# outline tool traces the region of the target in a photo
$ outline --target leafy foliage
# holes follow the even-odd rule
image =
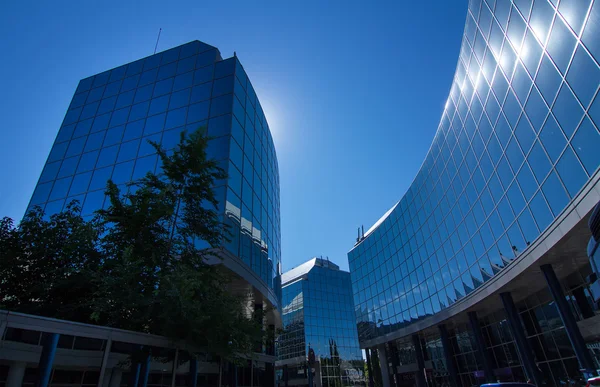
[[[257,340],[262,340],[262,317],[244,309],[241,298],[231,293],[227,285],[231,279],[222,266],[207,263],[217,259],[227,235],[218,210],[219,204],[212,187],[227,177],[216,161],[207,158],[208,139],[199,130],[188,136],[183,132],[178,148],[169,153],[154,143],[162,164],[162,173],[149,173],[138,181],[129,184],[127,192],[122,192],[111,180],[107,184],[106,193],[110,201],[108,208],[98,211],[92,220],[86,221],[80,215],[78,203],[71,204],[64,212],[45,219],[42,211],[37,208],[28,213],[17,227],[6,217],[0,223],[0,307],[16,311],[163,335],[179,340],[230,361],[252,353]]]

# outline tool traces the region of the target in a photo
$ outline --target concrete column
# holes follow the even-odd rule
[[[289,376],[289,372],[288,365],[284,365],[283,368],[283,374],[284,386],[287,387],[288,387]],[[253,369],[253,366],[252,367]]]
[[[56,352],[58,342],[60,335],[57,333],[47,333],[47,334],[43,347],[38,366],[38,375],[36,385],[36,387],[46,387],[49,385],[52,369],[54,359]]]
[[[412,336],[412,341],[415,348],[415,356],[417,361],[417,365],[418,369],[415,376],[416,383],[417,387],[427,387],[425,376],[424,372],[425,372],[424,356],[420,338],[417,333]]]
[[[109,377],[105,378],[105,380],[108,384],[108,386],[106,387],[120,387],[122,378],[123,370],[120,368],[116,367],[112,369],[112,371]]]
[[[382,344],[377,346],[378,356],[380,361],[380,365],[382,377],[382,383],[383,387],[390,387],[390,382],[389,367],[387,357],[386,349],[384,344]]]
[[[451,387],[459,387],[460,383],[458,378],[458,374],[454,362],[454,351],[451,344],[447,330],[444,324],[438,326],[440,333],[441,341],[443,348],[446,364],[447,369],[450,375],[450,383]]]
[[[532,350],[525,334],[521,319],[510,292],[506,292],[500,294],[509,324],[519,352],[520,357],[522,361],[527,375],[536,385],[541,386],[543,382],[542,378],[538,370]]]
[[[196,387],[197,383],[197,359],[194,357],[192,357],[189,362],[189,377],[188,379],[189,383],[189,387]]]
[[[483,364],[484,370],[485,375],[484,375],[486,382],[495,382],[493,373],[492,362],[490,358],[490,354],[488,353],[484,339],[476,312],[469,312],[468,316],[471,328],[481,360]]]
[[[140,375],[138,387],[146,387],[147,385],[150,368],[150,365],[151,357],[149,352],[144,354],[144,357],[141,362]]]
[[[6,383],[6,387],[21,387],[23,380],[27,364],[24,362],[12,362],[9,369]]]
[[[397,378],[396,374],[398,369],[399,363],[399,358],[398,349],[394,341],[391,341],[388,343],[389,347],[391,363],[391,383],[395,386],[399,385],[398,384]]]
[[[316,361],[314,367],[315,365],[315,372],[314,381],[315,387],[322,387],[322,380],[321,367],[321,363],[320,361]]]
[[[172,371],[171,386],[171,387],[175,387],[176,382],[176,378],[179,360],[179,349],[176,349],[173,361]]]
[[[110,337],[106,342],[100,371],[97,386],[101,387],[108,386],[109,382],[108,381],[110,375],[107,376],[107,365],[110,355],[112,344],[112,340]]]
[[[558,279],[551,265],[541,265],[540,268],[544,275],[547,283],[570,341],[576,354],[576,356],[582,369],[584,369],[586,373],[595,374],[595,365],[575,320]]]
[[[367,348],[365,350],[367,364],[368,374],[368,387],[374,387],[373,369],[371,361],[370,350],[371,349]]]

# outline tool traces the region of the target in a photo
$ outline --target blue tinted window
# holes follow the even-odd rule
[[[177,63],[170,63],[170,64],[160,67],[157,78],[157,80],[161,80],[169,78],[175,76],[177,65]]]
[[[33,205],[37,205],[46,202],[51,191],[53,186],[53,182],[48,182],[50,183],[38,184],[36,187],[31,199],[31,204]]]
[[[213,84],[213,89],[212,93],[213,97],[214,97],[233,92],[233,87],[234,77],[232,76],[227,76],[229,77],[222,78],[214,81]]]
[[[597,37],[600,35],[600,3],[594,2],[590,12],[586,26],[582,35],[582,39],[584,43],[588,48],[597,61],[600,61],[600,42]]]
[[[56,180],[53,187],[48,200],[54,200],[66,197],[72,180],[72,177]]]
[[[208,119],[208,112],[210,104],[209,105],[209,101],[199,103],[195,104],[189,106],[189,109],[187,119],[187,123],[191,123]]]
[[[91,192],[86,195],[86,197],[82,209],[82,214],[85,215],[90,214],[95,211],[102,208],[105,196],[103,190],[99,191]]]
[[[104,93],[104,87],[100,87],[95,89],[94,89],[89,92],[86,102],[88,104],[99,101],[102,97]]]
[[[217,58],[217,51],[213,49],[208,51],[201,53],[197,56],[196,67],[199,68],[213,64]]]
[[[75,125],[66,125],[61,128],[58,135],[57,136],[55,141],[58,143],[70,140],[73,134],[75,127]]]
[[[147,116],[150,104],[149,100],[148,102],[144,102],[134,105],[131,107],[131,111],[129,117],[129,121],[135,121],[143,118]]]
[[[121,85],[121,81],[117,81],[106,86],[106,88],[103,95],[103,98],[107,98],[109,97],[116,96],[119,92]]]
[[[125,124],[127,120],[129,113],[130,108],[122,108],[124,109],[117,110],[112,113],[110,124],[109,126],[112,127]]]
[[[144,130],[144,135],[155,133],[163,130],[164,128],[165,116],[167,115],[164,113],[150,117],[146,120],[146,124]]]
[[[39,180],[40,183],[51,181],[55,179],[59,170],[61,163],[59,162],[53,162],[55,163],[50,163],[45,166]]]
[[[126,92],[119,95],[116,102],[115,108],[119,109],[120,108],[131,105],[133,102],[135,92],[136,91],[133,90]]]
[[[107,71],[100,74],[97,74],[94,78],[94,80],[93,87],[97,87],[105,84],[108,82],[110,74],[110,71]]]
[[[154,84],[138,88],[136,91],[134,102],[135,103],[141,102],[149,100],[152,96],[152,93],[154,88]]]
[[[92,133],[104,130],[108,128],[108,126],[110,119],[111,115],[112,114],[108,113],[103,115],[94,117],[94,120],[91,131]]]
[[[579,190],[587,180],[587,176],[579,161],[570,147],[567,147],[563,155],[557,165],[556,168],[570,196],[574,197]]]
[[[190,87],[193,85],[193,79],[194,73],[190,72],[190,73],[183,74],[176,77],[175,78],[173,88],[174,92],[175,91]]]
[[[87,137],[80,137],[80,138],[73,140],[70,141],[69,146],[65,154],[65,157],[69,157],[72,156],[77,155],[83,152],[83,150]]]
[[[95,116],[99,105],[99,102],[93,102],[95,103],[87,104],[84,106],[80,116],[79,119],[82,120]]]
[[[537,75],[535,81],[535,82],[544,98],[549,105],[553,102],[561,82],[561,77],[557,70],[554,67],[549,58],[545,56],[542,61]]]
[[[141,137],[142,135],[145,123],[145,120],[137,120],[139,121],[132,122],[127,124],[126,127],[123,137],[123,141],[127,141],[132,139]]]
[[[529,200],[535,192],[537,190],[538,186],[534,177],[527,163],[521,169],[518,174],[517,179],[522,190],[526,200]]]
[[[154,146],[150,143],[152,142],[156,143],[160,145],[161,143],[161,134],[156,134],[154,135],[148,136],[141,139],[140,147],[139,148],[138,157],[148,156],[156,153]]]
[[[100,154],[97,162],[97,166],[98,168],[114,164],[116,159],[119,146],[117,144],[116,146],[112,146],[107,148],[103,148],[100,152]]]
[[[60,169],[58,173],[58,177],[60,178],[72,175],[75,173],[79,159],[79,157],[75,156],[77,157],[73,157],[65,159],[64,159],[61,165]]]
[[[139,81],[138,86],[142,86],[150,84],[155,82],[157,75],[157,70],[159,69],[151,69],[153,70],[146,71],[142,74]]]
[[[210,159],[212,158],[216,160],[220,160],[226,158],[228,158],[229,154],[229,137],[223,137],[215,139],[209,141],[207,149],[207,158]]]
[[[155,97],[170,93],[172,89],[173,83],[173,78],[170,78],[156,83],[153,94],[153,97]]]
[[[80,93],[80,92],[88,90],[92,87],[93,81],[93,77],[89,77],[80,81],[77,88],[76,93]]]
[[[190,103],[193,103],[210,99],[211,93],[211,89],[212,83],[206,83],[193,87],[192,91]]]
[[[86,152],[93,150],[99,149],[102,145],[104,137],[106,132],[102,131],[102,132],[93,133],[88,137],[84,150]]]
[[[210,119],[208,127],[208,133],[210,137],[218,137],[230,134],[231,130],[231,122],[232,118],[231,115],[218,116],[220,117]]]
[[[574,136],[571,143],[584,166],[590,176],[595,172],[600,162],[600,135],[589,120],[586,117]]]
[[[119,163],[125,161],[134,159],[137,155],[138,150],[140,142],[140,139],[122,143],[119,150],[117,161]]]
[[[114,82],[114,81],[122,79],[125,75],[127,68],[127,66],[122,66],[112,70],[110,75],[109,82]]]
[[[110,179],[112,172],[113,166],[104,168],[96,169],[93,173],[92,179],[90,183],[89,189],[90,191],[98,189],[102,189],[106,188],[107,181]]]
[[[69,196],[81,194],[86,192],[92,176],[92,172],[88,172],[76,175],[73,179],[69,192]]]
[[[587,107],[595,92],[598,84],[600,84],[600,70],[591,57],[585,51],[582,46],[579,46],[572,61],[567,78],[569,83],[577,95],[583,106]]]
[[[77,169],[77,173],[85,172],[94,169],[95,165],[99,153],[98,151],[94,151],[92,152],[84,153],[81,157]]]
[[[571,136],[578,125],[583,115],[583,111],[575,98],[565,83],[561,89],[553,109],[553,112],[567,137]]]
[[[115,184],[121,184],[129,182],[131,180],[132,170],[133,172],[134,161],[127,162],[115,165],[114,170],[112,175],[112,179]]]
[[[176,127],[185,125],[187,112],[187,107],[183,107],[185,108],[181,108],[174,110],[168,112],[166,120],[165,129],[170,129]]]
[[[181,74],[186,73],[194,69],[195,67],[195,62],[196,58],[194,57],[189,57],[179,61],[177,64],[177,74]]]
[[[535,1],[533,8],[531,12],[530,24],[534,32],[540,41],[544,42],[548,34],[554,12],[552,6],[546,1]]]
[[[125,126],[121,126],[110,129],[106,133],[106,135],[104,139],[103,147],[105,147],[116,144],[120,142],[122,138]]]
[[[162,143],[162,147],[167,150],[169,150],[173,148],[179,144],[181,136],[182,128],[178,128],[176,129],[170,130],[163,133]]]
[[[533,147],[531,152],[528,157],[528,160],[535,175],[538,181],[538,182],[542,182],[548,173],[551,167],[550,161],[548,159],[545,152],[542,147],[537,140]]]
[[[542,190],[555,216],[559,214],[568,202],[569,200],[568,196],[554,171],[548,177],[546,181],[543,185]]]
[[[558,126],[558,125],[552,116],[549,116],[541,132],[540,133],[540,137],[545,148],[552,162],[556,162],[559,156],[566,145],[566,140],[561,129]]]
[[[177,60],[179,56],[180,47],[176,47],[171,49],[170,49],[162,53],[161,65],[162,65],[173,62]]]
[[[187,105],[189,102],[191,88],[190,90],[189,88],[178,92],[174,92],[171,96],[171,97],[169,105],[169,109],[173,109],[181,107]]]
[[[134,90],[137,86],[140,76],[141,75],[135,75],[130,77],[129,77],[124,80],[121,87],[121,91],[122,93],[126,91]]]
[[[222,114],[231,113],[232,109],[233,95],[229,94],[220,97],[214,98],[211,101],[210,117],[214,117]]]
[[[196,85],[204,83],[209,81],[212,80],[213,76],[213,66],[206,66],[208,67],[201,68],[195,71],[194,74],[194,85]]]
[[[94,119],[86,119],[88,120],[78,122],[76,125],[75,130],[73,134],[73,138],[75,138],[87,135],[90,132],[93,120]]]
[[[139,158],[135,162],[135,166],[133,171],[132,180],[136,180],[141,178],[145,176],[149,172],[154,172],[157,159],[157,155]]]
[[[88,92],[83,92],[85,93],[76,94],[73,98],[70,105],[70,108],[74,108],[82,106],[85,102],[87,97]]]
[[[568,27],[564,24],[560,18],[556,18],[552,30],[547,46],[547,50],[561,72],[561,73],[565,74],[569,62],[576,43],[575,36],[570,31]]]
[[[169,102],[170,95],[165,95],[160,97],[152,99],[150,104],[149,115],[152,115],[164,112],[166,111],[168,106]]]
[[[230,58],[216,63],[215,66],[214,78],[220,78],[233,74],[235,67],[235,58]]]

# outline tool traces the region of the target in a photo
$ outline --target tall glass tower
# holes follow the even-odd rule
[[[451,90],[429,152],[407,193],[366,233],[360,236],[348,254],[361,347],[378,351],[384,384],[409,385],[471,385],[494,380],[530,380],[551,385],[598,370],[598,323],[592,323],[599,313],[598,304],[591,299],[586,278],[591,272],[585,249],[590,234],[585,223],[600,194],[598,167],[600,163],[600,98],[597,94],[600,81],[600,0],[472,0],[469,4],[462,44]],[[580,326],[594,325],[593,332],[581,331]]]
[[[236,274],[235,287],[247,289],[252,293],[254,306],[270,310],[267,323],[273,327],[280,325],[278,309],[280,302],[280,230],[279,173],[275,148],[265,115],[251,83],[237,56],[223,60],[217,48],[198,41],[194,41],[81,80],[75,92],[30,202],[30,206],[41,206],[48,215],[61,211],[66,204],[76,199],[81,203],[83,216],[92,216],[93,212],[108,205],[104,192],[107,180],[111,179],[124,190],[127,183],[160,168],[160,161],[149,141],[157,142],[168,151],[178,144],[181,132],[205,128],[210,138],[208,156],[218,160],[229,176],[227,181],[219,182],[215,188],[224,221],[229,225],[232,236],[223,255],[223,264]],[[261,365],[264,370],[273,372],[273,363]],[[275,356],[271,348],[267,354]]]

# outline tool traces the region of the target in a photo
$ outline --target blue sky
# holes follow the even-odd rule
[[[0,41],[2,48],[0,67],[0,215],[21,219],[79,79],[152,54],[159,28],[163,29],[158,51],[197,39],[218,47],[225,58],[236,51],[252,81],[268,119],[276,145],[280,167],[283,269],[288,270],[313,256],[323,255],[347,269],[347,252],[353,245],[359,225],[366,230],[402,196],[417,172],[433,138],[450,87],[458,55],[468,1],[406,1],[372,2],[356,1],[238,2],[185,0],[170,3],[155,1],[136,2],[107,0],[102,2],[80,1],[14,1],[4,3],[0,18]]]

